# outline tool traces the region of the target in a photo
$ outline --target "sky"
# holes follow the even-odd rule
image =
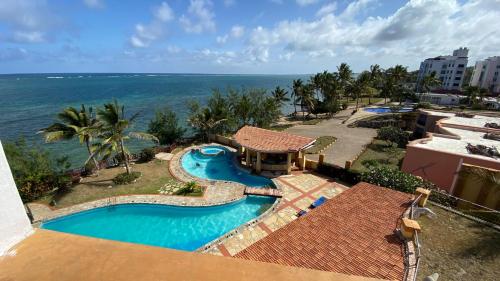
[[[120,72],[266,74],[308,74],[325,70],[334,71],[340,63],[347,62],[358,73],[374,63],[386,68],[399,63],[408,66],[410,70],[416,69],[424,58],[452,54],[453,49],[463,46],[469,48],[469,65],[473,65],[476,60],[500,54],[500,0],[413,0],[409,1],[391,0],[259,0],[141,0],[0,0],[0,73]]]

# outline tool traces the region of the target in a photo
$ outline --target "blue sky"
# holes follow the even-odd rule
[[[500,54],[500,30],[497,25],[500,14],[500,0],[472,0],[468,1],[440,0],[385,1],[379,0],[334,1],[330,0],[166,0],[162,1],[102,0],[0,0],[0,73],[73,72],[156,72],[237,73],[310,73],[333,69],[342,62],[348,62],[357,72],[377,63],[386,68],[399,62],[415,70],[423,58],[451,53],[454,48],[465,46],[470,48],[470,66],[478,59]]]

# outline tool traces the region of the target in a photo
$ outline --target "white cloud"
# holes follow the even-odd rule
[[[270,62],[273,57],[284,59],[287,53],[293,53],[293,61],[302,58],[323,58],[334,61],[341,60],[345,61],[362,59],[367,63],[389,63],[398,62],[416,66],[423,58],[444,54],[449,54],[452,50],[461,46],[465,46],[471,49],[470,54],[473,58],[497,55],[500,42],[500,32],[496,24],[500,16],[499,0],[473,0],[463,4],[454,0],[411,0],[391,15],[384,17],[372,17],[358,18],[361,12],[371,7],[377,1],[369,0],[360,0],[351,3],[339,14],[327,13],[314,20],[309,21],[301,19],[281,21],[271,28],[259,26],[251,30],[247,48],[248,61]]]
[[[216,38],[216,42],[219,44],[225,44],[227,42],[228,36],[229,35],[225,35],[223,36],[217,36]]]
[[[7,40],[19,43],[35,43],[46,42],[55,38],[57,34],[67,31],[68,26],[62,26],[63,20],[51,10],[47,2],[43,0],[36,1],[24,0],[0,0],[0,23],[7,27],[3,34]]]
[[[83,0],[84,3],[87,7],[92,8],[103,8],[105,6],[103,0]]]
[[[243,36],[245,32],[245,27],[238,25],[234,25],[231,29],[231,36],[234,38],[239,38]]]
[[[156,18],[160,21],[165,22],[167,22],[172,20],[175,18],[173,10],[170,7],[167,2],[162,2],[160,6],[158,7],[154,13]]]
[[[224,6],[229,7],[230,7],[236,4],[235,0],[224,0]]]
[[[209,0],[190,0],[190,4],[188,8],[187,15],[182,15],[179,20],[185,31],[189,33],[201,33],[207,31],[214,32],[216,28],[215,19],[214,21],[215,15],[212,9],[214,4]]]
[[[333,13],[337,8],[337,4],[336,2],[332,2],[324,5],[317,11],[316,16],[319,17],[325,16],[325,15]]]
[[[140,23],[136,24],[134,30],[134,34],[130,36],[129,41],[130,45],[137,48],[143,48],[148,47],[155,41],[163,38],[166,32],[166,28],[165,23],[170,21],[174,19],[175,17],[173,12],[169,5],[165,2],[163,2],[153,10],[153,20],[148,24],[144,24]]]
[[[296,3],[301,6],[305,6],[313,4],[315,4],[320,0],[296,0]]]

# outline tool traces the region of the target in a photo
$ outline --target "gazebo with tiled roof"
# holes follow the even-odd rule
[[[242,159],[245,163],[245,165],[259,173],[263,170],[285,172],[289,174],[294,163],[298,164],[297,166],[304,169],[306,158],[303,150],[314,144],[315,139],[291,134],[283,132],[278,132],[250,126],[245,126],[238,131],[234,136],[235,141],[240,145],[240,152],[243,156]]]

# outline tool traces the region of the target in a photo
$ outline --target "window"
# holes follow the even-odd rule
[[[461,77],[455,77],[455,80],[461,80]]]
[[[456,74],[462,74],[464,72],[462,71],[456,71]]]
[[[454,83],[453,85],[454,87],[458,87],[459,85],[459,83]]]
[[[462,64],[459,64],[458,67],[460,68],[462,68],[466,65]]]
[[[447,71],[443,70],[442,69],[441,74],[445,74],[446,72]]]

